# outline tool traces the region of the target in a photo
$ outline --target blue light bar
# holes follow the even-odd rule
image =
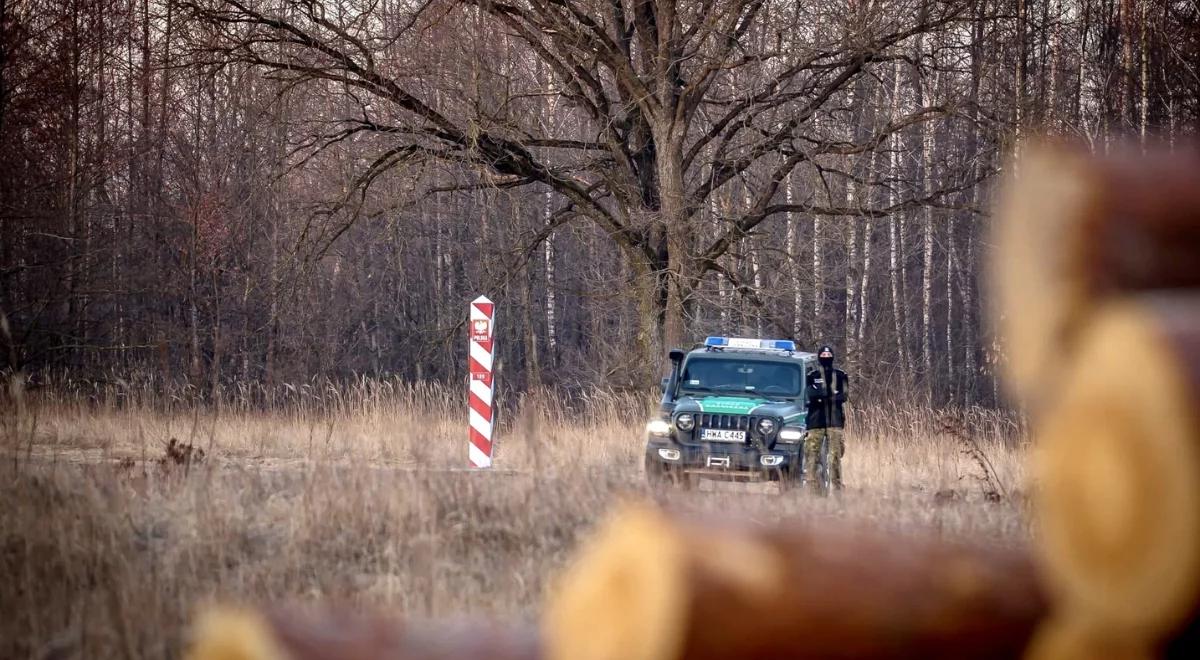
[[[770,339],[736,338],[712,336],[706,338],[704,345],[711,348],[741,348],[792,351],[796,350],[795,342],[790,340]]]

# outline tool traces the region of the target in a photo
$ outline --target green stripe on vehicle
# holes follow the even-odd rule
[[[707,413],[730,414],[749,414],[755,409],[769,401],[765,399],[755,399],[732,397],[705,397],[697,402],[702,412]]]

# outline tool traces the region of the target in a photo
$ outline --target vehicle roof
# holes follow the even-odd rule
[[[756,360],[787,362],[803,362],[812,360],[816,358],[816,353],[807,352],[757,348],[704,347],[703,347],[699,347],[689,351],[687,358],[695,356],[716,358],[723,357],[737,357],[752,358]]]

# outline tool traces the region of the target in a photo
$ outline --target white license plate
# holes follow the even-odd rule
[[[742,430],[702,429],[701,434],[701,440],[706,441],[731,442],[745,442],[746,432]]]

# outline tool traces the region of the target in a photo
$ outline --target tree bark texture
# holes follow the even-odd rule
[[[194,632],[194,643],[189,655],[190,660],[459,660],[466,658],[490,658],[496,660],[536,660],[543,657],[536,632],[524,626],[481,620],[442,621],[405,621],[379,614],[357,614],[333,608],[320,609],[273,608],[265,611],[237,610],[216,610],[201,618]]]
[[[1030,560],[1022,550],[961,546],[926,537],[857,530],[830,522],[811,527],[789,525],[767,529],[689,519],[634,505],[621,512],[587,543],[548,604],[544,623],[548,657],[553,660],[697,660],[734,658],[777,659],[800,657],[843,658],[1019,658],[1045,606]]]

